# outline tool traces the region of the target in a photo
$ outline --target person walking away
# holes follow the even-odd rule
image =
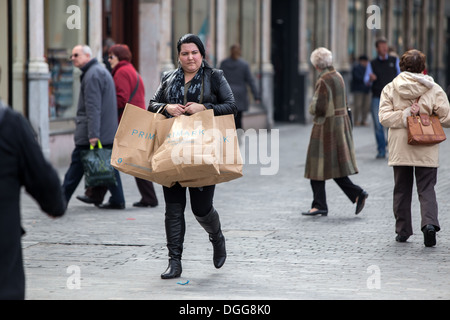
[[[353,111],[354,121],[355,126],[365,126],[368,124],[366,122],[368,113],[370,108],[370,87],[366,85],[364,81],[364,77],[368,63],[369,63],[368,57],[362,54],[359,58],[357,63],[353,66],[352,71],[351,91],[353,95],[354,101],[352,111]]]
[[[109,71],[99,63],[97,59],[92,57],[92,51],[88,46],[78,45],[73,48],[71,58],[74,66],[81,69],[82,73],[79,99],[76,120],[76,127],[74,136],[75,148],[72,154],[71,162],[68,170],[65,175],[63,185],[63,190],[68,203],[71,197],[79,184],[84,174],[81,158],[81,152],[84,150],[89,150],[90,146],[96,146],[99,139],[105,149],[112,149],[115,135],[118,126],[116,93],[113,79]],[[117,185],[108,186],[111,196],[108,203],[98,205],[99,208],[110,209],[125,209],[125,201],[119,172],[115,170]]]
[[[189,115],[209,109],[214,110],[214,116],[236,114],[236,106],[232,91],[224,76],[223,71],[211,68],[205,59],[206,55],[203,43],[197,35],[187,34],[180,38],[177,44],[179,67],[175,70],[168,72],[163,76],[161,84],[150,103],[148,110],[155,113],[162,109],[161,113],[168,117],[177,117],[181,115]],[[184,213],[186,205],[186,189],[177,182],[172,188],[163,187],[166,206],[165,219],[165,226],[169,256],[169,264],[167,269],[161,276],[162,280],[180,277],[182,272],[181,260],[182,256],[185,231],[185,222]],[[213,201],[215,190],[215,185],[198,188],[189,188],[190,200],[192,210],[196,219],[208,234],[213,246],[213,263],[216,268],[221,268],[226,261],[226,253],[225,238],[222,233],[219,215],[213,205]]]
[[[318,48],[311,53],[311,62],[319,73],[312,102],[309,108],[309,113],[315,117],[307,153],[305,169],[305,178],[310,179],[313,195],[313,200],[310,211],[301,213],[306,216],[320,215],[328,216],[325,185],[326,180],[333,179],[356,207],[355,214],[359,214],[364,208],[368,193],[351,181],[347,176],[359,173],[358,172],[355,156],[351,125],[347,110],[345,83],[341,75],[334,69],[332,52],[325,48]]]
[[[0,300],[25,300],[25,277],[22,252],[21,238],[25,232],[21,225],[20,204],[21,188],[25,187],[26,192],[36,201],[42,211],[52,217],[62,217],[66,210],[66,202],[62,192],[60,180],[56,171],[45,158],[36,139],[36,136],[28,121],[21,115],[5,105],[0,101],[0,228]]]
[[[112,68],[112,73],[115,85],[117,99],[118,115],[119,124],[127,102],[146,110],[145,97],[145,89],[143,81],[141,77],[132,64],[132,54],[128,46],[123,44],[112,45],[109,51],[108,59]],[[140,193],[141,197],[140,201],[133,203],[133,207],[156,207],[158,202],[153,183],[150,181],[138,178],[135,178],[136,184]],[[86,189],[85,196],[77,196],[78,199],[86,203],[101,203],[108,188],[99,186]]]
[[[233,93],[235,99],[237,110],[237,114],[235,118],[236,129],[242,129],[242,118],[243,112],[248,111],[249,106],[248,91],[249,87],[256,103],[260,103],[260,96],[256,86],[255,80],[251,73],[249,65],[245,60],[241,58],[241,48],[239,44],[234,44],[230,49],[230,56],[224,60],[222,62],[219,68],[223,71],[228,83]]]
[[[371,61],[367,67],[364,79],[365,83],[372,88],[372,93],[371,112],[378,152],[376,158],[379,159],[384,159],[386,156],[386,140],[384,128],[380,123],[378,116],[379,112],[380,96],[383,88],[395,78],[400,72],[398,57],[390,56],[389,53],[389,47],[386,38],[381,38],[376,41],[377,58]]]
[[[393,167],[394,175],[393,208],[395,223],[396,241],[405,243],[413,233],[411,214],[411,207],[414,177],[416,181],[416,186],[420,204],[421,220],[421,229],[423,233],[425,246],[430,247],[436,245],[436,234],[440,229],[438,218],[438,206],[435,189],[439,164],[439,145],[408,145],[407,117],[413,114],[425,113],[429,115],[436,114],[443,127],[450,127],[450,106],[445,92],[439,85],[435,83],[432,77],[423,74],[426,62],[426,56],[418,50],[409,50],[401,58],[400,62],[401,74],[384,88],[381,95],[379,117],[382,125],[389,128],[388,140],[389,154],[388,165]]]

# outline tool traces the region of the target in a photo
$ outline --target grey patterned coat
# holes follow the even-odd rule
[[[355,156],[352,132],[350,121],[347,111],[347,105],[345,85],[344,81],[341,75],[332,67],[322,71],[316,84],[314,97],[309,108],[310,114],[314,116],[314,124],[312,130],[307,156],[305,170],[305,178],[320,181],[331,179],[344,177],[358,173]]]

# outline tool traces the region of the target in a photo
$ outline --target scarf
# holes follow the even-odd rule
[[[194,102],[198,103],[201,101],[202,87],[204,71],[203,64],[202,65],[197,73],[191,81],[191,84],[187,92],[185,93],[185,83],[184,72],[180,66],[175,73],[175,77],[170,90],[170,95],[171,99],[170,103],[184,105],[184,99],[186,93],[187,102]]]

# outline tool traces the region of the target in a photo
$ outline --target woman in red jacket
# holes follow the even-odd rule
[[[112,73],[116,87],[116,91],[119,122],[120,122],[124,109],[127,103],[146,109],[144,84],[142,78],[131,63],[132,53],[127,45],[118,44],[110,47],[108,61],[110,62],[112,69]],[[138,189],[141,194],[142,198],[139,202],[132,204],[136,207],[154,207],[158,205],[158,203],[153,184],[151,181],[135,178]]]
[[[118,120],[120,121],[126,105],[128,103],[146,110],[144,84],[142,78],[131,63],[132,58],[132,54],[127,45],[118,44],[113,46],[109,50],[109,55],[108,60],[111,65],[113,78],[115,83],[118,112]],[[141,195],[141,200],[133,204],[134,207],[154,207],[158,205],[158,201],[156,196],[154,187],[152,182],[138,178],[135,178],[137,186]],[[103,187],[96,187],[87,189],[85,195],[76,198],[87,203],[93,203],[97,205],[103,201],[104,194],[106,194],[107,189]],[[118,209],[108,204],[99,206],[104,209]]]

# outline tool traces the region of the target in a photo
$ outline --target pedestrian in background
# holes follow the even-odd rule
[[[51,217],[61,217],[66,211],[66,202],[62,192],[60,180],[56,171],[44,157],[32,128],[29,123],[23,116],[6,106],[0,100],[0,230],[0,300],[25,300],[25,277],[22,253],[21,237],[25,233],[21,225],[20,200],[22,185],[30,196],[36,200],[41,210]]]
[[[114,39],[108,38],[104,40],[103,41],[103,57],[102,55],[103,62],[106,68],[111,72],[112,72],[112,68],[108,58],[109,58],[109,51],[112,46],[115,45]]]
[[[237,112],[235,119],[236,127],[238,129],[243,128],[242,123],[242,116],[243,112],[248,111],[249,106],[248,91],[249,87],[256,103],[260,103],[260,97],[254,78],[251,73],[249,65],[245,60],[241,58],[241,48],[239,44],[234,44],[230,49],[230,55],[227,59],[223,60],[219,68],[223,71],[225,76],[233,93],[236,102]]]
[[[376,41],[377,58],[371,61],[367,67],[364,79],[365,83],[372,88],[372,96],[371,111],[378,151],[376,158],[379,159],[384,159],[386,156],[386,142],[385,131],[378,118],[381,93],[384,87],[394,79],[400,72],[398,57],[389,55],[389,47],[386,38],[381,38]]]
[[[189,115],[209,109],[214,110],[214,116],[230,114],[235,114],[236,108],[233,94],[221,70],[211,68],[205,59],[206,53],[203,44],[198,36],[190,34],[186,34],[179,39],[177,46],[179,67],[175,70],[169,72],[164,75],[161,84],[150,103],[148,110],[152,112],[157,112],[162,108],[162,113],[167,117],[177,117],[181,115]],[[186,205],[186,189],[178,183],[171,188],[163,187],[166,206],[165,219],[165,226],[169,256],[169,264],[167,270],[160,276],[164,279],[168,279],[180,277],[182,272],[181,260],[185,233],[185,220],[184,213]],[[189,188],[191,208],[196,219],[208,234],[213,246],[213,260],[215,268],[221,268],[226,261],[226,253],[225,238],[222,233],[219,215],[213,205],[215,185],[198,188]]]
[[[128,46],[123,44],[118,44],[112,46],[109,50],[108,60],[112,68],[112,74],[114,81],[116,90],[118,119],[119,123],[127,103],[134,105],[146,110],[145,97],[145,90],[143,80],[132,64],[132,54]],[[132,204],[135,207],[156,207],[158,202],[153,183],[150,181],[138,178],[134,178],[141,196],[141,200]],[[87,203],[101,203],[107,191],[107,187],[98,187],[88,188],[84,196],[77,196],[77,199]]]
[[[71,58],[74,66],[81,69],[82,73],[79,99],[76,120],[76,127],[74,136],[75,148],[72,154],[71,162],[68,171],[66,172],[63,184],[63,188],[67,203],[68,202],[79,184],[84,174],[83,165],[81,159],[81,151],[90,149],[90,146],[96,146],[99,139],[105,149],[112,149],[115,135],[118,126],[116,92],[114,82],[110,73],[105,67],[100,64],[96,58],[92,58],[92,51],[88,46],[78,45],[73,48]],[[109,209],[125,209],[125,201],[119,172],[115,170],[117,185],[107,187],[111,194],[108,204],[98,204],[98,208]]]
[[[351,91],[354,99],[352,111],[353,111],[353,118],[355,126],[365,126],[368,124],[366,122],[368,113],[370,108],[370,87],[366,85],[364,81],[364,77],[369,61],[367,56],[363,55],[359,57],[357,64],[356,62],[352,69]]]
[[[314,118],[314,122],[307,154],[305,169],[305,178],[310,179],[313,195],[311,210],[301,213],[306,216],[319,215],[326,216],[328,212],[325,185],[326,180],[333,179],[352,202],[356,204],[356,214],[360,213],[364,207],[365,201],[368,196],[367,192],[352,182],[347,176],[359,173],[358,172],[355,156],[351,125],[347,110],[347,102],[345,84],[343,78],[334,68],[332,64],[333,60],[332,52],[325,48],[318,48],[311,53],[311,62],[319,73],[312,102],[309,108],[309,112]]]
[[[439,145],[426,146],[408,145],[407,117],[413,114],[423,113],[430,114],[436,114],[444,127],[450,127],[450,109],[449,102],[443,89],[435,83],[432,77],[423,74],[426,62],[426,56],[418,50],[409,50],[401,57],[400,66],[402,73],[383,89],[381,97],[379,115],[381,124],[389,129],[388,139],[389,155],[388,165],[393,167],[394,175],[393,209],[396,222],[395,224],[396,240],[404,243],[413,233],[411,214],[411,205],[414,179],[415,175],[421,213],[421,229],[424,235],[424,244],[428,247],[436,245],[436,234],[440,229],[438,218],[438,206],[434,187],[437,181],[437,169],[439,165]],[[418,103],[414,104],[418,98]]]

